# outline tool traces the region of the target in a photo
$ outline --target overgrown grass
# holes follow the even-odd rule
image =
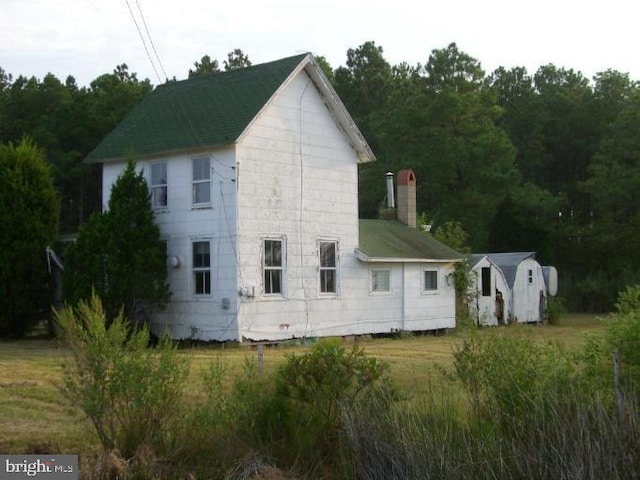
[[[419,336],[405,335],[400,338],[356,339],[369,355],[388,365],[390,375],[400,393],[391,409],[385,402],[390,418],[372,417],[376,404],[369,404],[369,415],[356,417],[367,410],[356,411],[352,409],[346,418],[351,420],[352,444],[343,446],[341,451],[350,453],[329,473],[316,464],[311,466],[290,450],[285,467],[309,478],[342,476],[348,478],[353,474],[363,434],[371,436],[376,428],[390,441],[409,441],[415,436],[412,446],[438,449],[434,459],[456,452],[463,455],[474,437],[463,414],[465,410],[464,391],[460,385],[451,383],[443,372],[454,367],[454,348],[470,336],[517,338],[525,333],[533,338],[550,341],[568,350],[584,343],[584,333],[602,333],[609,321],[587,316],[567,316],[554,326],[513,326],[501,328],[483,328],[437,336],[427,335]],[[216,347],[202,346],[181,349],[179,355],[189,360],[191,366],[188,386],[184,393],[185,421],[175,425],[173,458],[164,457],[163,461],[178,464],[180,472],[193,472],[197,478],[222,478],[226,470],[231,471],[235,461],[243,458],[252,465],[282,463],[283,450],[296,448],[277,428],[278,406],[274,399],[273,379],[279,368],[285,364],[287,355],[304,355],[312,345],[282,345],[263,348],[264,373],[257,373],[256,348],[247,346]],[[0,368],[4,372],[0,387],[0,451],[11,453],[43,451],[50,453],[78,453],[86,457],[95,456],[99,448],[99,441],[88,421],[59,394],[62,383],[61,365],[68,352],[54,341],[34,341],[0,343]],[[393,440],[390,429],[396,426],[407,433],[402,438]],[[220,374],[218,383],[203,383],[206,373]],[[483,450],[478,446],[478,450],[465,454],[479,462]],[[212,403],[211,394],[217,389],[224,394]],[[444,451],[447,438],[457,450]],[[400,445],[391,443],[384,447],[391,449]],[[370,418],[379,418],[380,422],[373,424]],[[374,429],[368,432],[361,429],[365,427]],[[423,439],[428,431],[431,439]],[[235,471],[243,470],[236,465]]]

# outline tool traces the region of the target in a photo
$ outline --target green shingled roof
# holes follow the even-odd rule
[[[359,220],[360,245],[358,250],[361,258],[371,261],[379,260],[418,261],[457,261],[462,259],[463,255],[429,236],[396,220]]]
[[[98,163],[125,158],[129,155],[142,157],[160,153],[181,151],[233,143],[287,78],[307,55],[303,54],[271,62],[231,71],[200,76],[159,86],[144,98],[141,102],[86,158],[86,163]]]

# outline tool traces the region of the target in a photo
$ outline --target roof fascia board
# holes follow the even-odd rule
[[[293,70],[248,124],[243,131],[238,137],[234,143],[238,144],[242,142],[257,120],[273,101],[288,85],[298,74],[304,70],[324,98],[326,104],[343,131],[351,143],[358,156],[358,163],[364,163],[376,160],[375,156],[355,123],[319,65],[313,58],[309,52]]]
[[[240,144],[248,134],[257,120],[273,101],[280,93],[302,69],[312,55],[308,53],[292,71],[260,109],[247,125],[235,141],[235,144]]]
[[[366,263],[440,263],[444,264],[461,262],[462,258],[452,259],[440,259],[418,258],[387,257],[371,257],[359,250],[355,250],[355,254],[357,259]]]
[[[377,160],[375,156],[364,137],[320,66],[312,56],[305,66],[308,74],[324,97],[326,101],[325,102],[339,124],[351,142],[354,149],[358,154],[358,163],[364,163]]]
[[[179,155],[187,154],[191,156],[203,154],[227,148],[234,148],[234,143],[218,143],[216,144],[206,145],[202,146],[171,150],[167,150],[141,155],[137,155],[133,152],[121,157],[113,157],[101,160],[99,163],[107,164],[108,163],[123,162],[130,158],[136,161],[140,161],[157,160],[174,156]]]

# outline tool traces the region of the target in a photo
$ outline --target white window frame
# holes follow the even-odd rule
[[[262,277],[263,281],[263,295],[270,297],[284,297],[285,293],[286,252],[286,248],[285,239],[281,237],[266,237],[262,239],[262,267],[263,273]],[[274,242],[280,244],[280,265],[267,265],[267,242]],[[279,273],[280,279],[280,292],[269,292],[267,286],[267,273]]]
[[[168,166],[167,162],[155,162],[150,164],[149,169],[149,184],[151,196],[152,208],[155,210],[168,210]],[[155,184],[154,173],[155,167],[159,167],[164,165],[164,179],[160,178],[159,181]],[[164,199],[164,203],[160,202],[159,204],[157,201],[159,199]]]
[[[192,205],[197,208],[210,207],[211,205],[211,157],[206,155],[192,158],[191,164],[192,190]],[[201,172],[198,172],[204,174],[202,178],[196,178],[196,162],[204,161],[206,160],[208,167]],[[200,187],[205,185],[204,191],[208,191],[208,201],[198,201],[197,196]]]
[[[439,270],[436,268],[422,268],[422,277],[421,281],[422,285],[422,294],[430,295],[431,294],[437,294],[439,290],[440,286]],[[427,273],[431,273],[435,276],[435,280],[436,284],[435,288],[427,288],[426,275]]]
[[[370,293],[375,294],[384,294],[392,292],[391,277],[391,268],[370,268]],[[387,278],[386,289],[380,288],[380,283],[377,278],[379,274],[386,274]]]
[[[210,296],[212,292],[212,285],[211,281],[212,277],[212,269],[211,254],[212,248],[210,239],[204,239],[193,239],[191,243],[191,249],[192,263],[191,261],[192,272],[191,276],[193,284],[192,290],[192,294],[197,297]],[[196,265],[197,256],[196,253],[196,244],[206,244],[208,247],[208,265]],[[199,283],[198,278],[198,274],[204,274],[204,278],[207,279],[207,273],[208,275],[208,283],[205,279],[204,287],[202,292],[197,292]]]
[[[339,241],[332,239],[318,239],[317,243],[318,263],[318,288],[319,296],[324,297],[337,297],[339,294]],[[332,266],[322,264],[322,249],[324,244],[329,244],[334,246],[334,265]],[[326,282],[323,277],[329,272],[333,272],[333,291],[323,291],[324,285]]]

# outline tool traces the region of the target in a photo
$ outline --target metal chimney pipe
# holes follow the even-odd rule
[[[390,210],[395,208],[394,185],[394,178],[393,180],[394,174],[391,172],[387,172],[386,175],[387,200],[387,206]]]

